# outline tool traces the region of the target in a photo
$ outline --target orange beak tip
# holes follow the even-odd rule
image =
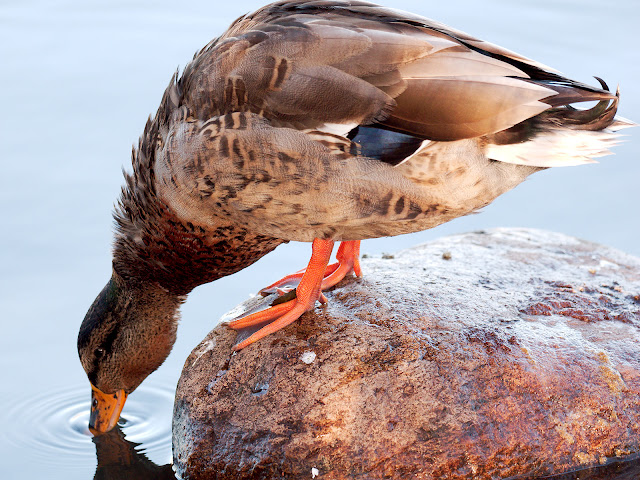
[[[124,405],[126,401],[127,395],[124,390],[120,390],[112,394],[106,394],[93,385],[91,385],[92,389],[91,412],[90,410],[89,429],[93,435],[98,435],[107,432],[114,428],[117,423]]]

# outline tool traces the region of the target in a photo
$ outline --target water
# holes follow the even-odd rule
[[[61,469],[82,469],[95,461],[95,451],[87,447],[93,436],[88,430],[89,404],[84,385],[78,385],[46,391],[27,397],[18,396],[7,407],[3,420],[3,439],[10,448],[30,453],[30,462]],[[148,458],[161,464],[169,462],[170,458],[167,454],[171,449],[171,426],[166,420],[172,413],[174,389],[155,385],[151,382],[127,403],[127,410],[120,418],[119,427],[126,435],[127,441],[143,445],[141,451]]]
[[[130,396],[123,413],[125,422],[110,435],[93,440],[86,430],[90,389],[78,361],[75,346],[77,329],[86,309],[110,275],[111,209],[122,182],[120,167],[129,165],[131,143],[136,142],[148,115],[154,111],[174,69],[190,60],[194,52],[224,30],[234,18],[261,5],[258,1],[239,0],[235,2],[192,1],[187,3],[159,1],[4,0],[0,5],[0,41],[2,113],[0,120],[0,203],[3,209],[0,243],[0,366],[1,478],[10,479],[171,478],[166,466],[171,460],[170,433],[173,392],[185,358],[224,313],[264,285],[305,265],[309,252],[309,245],[286,245],[243,272],[197,289],[184,307],[178,342],[167,362]],[[622,85],[621,115],[640,120],[640,54],[638,50],[640,12],[636,0],[623,0],[611,5],[596,0],[474,1],[425,2],[417,0],[394,0],[393,6],[423,14],[561,69],[568,76],[593,83],[592,74]],[[487,208],[482,214],[460,219],[437,229],[412,235],[364,242],[363,253],[390,252],[451,233],[498,226],[525,226],[554,230],[607,244],[640,256],[638,209],[640,202],[640,128],[627,131],[629,141],[599,165],[549,171],[537,175]]]

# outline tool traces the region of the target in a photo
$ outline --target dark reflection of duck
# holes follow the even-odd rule
[[[636,480],[640,479],[640,455],[635,455],[630,458],[618,460],[614,460],[605,465],[597,466],[554,475],[544,476],[538,474],[530,476],[523,476],[513,477],[513,480]]]
[[[117,211],[112,277],[87,313],[78,337],[79,357],[93,387],[92,426],[100,432],[113,428],[128,394],[165,360],[175,341],[179,306],[194,287],[240,271],[287,240],[313,242],[311,260],[297,287],[297,298],[231,323],[232,329],[272,322],[236,346],[237,350],[294,321],[323,298],[322,292],[352,271],[359,275],[359,240],[421,231],[476,211],[543,168],[590,163],[615,143],[617,129],[631,124],[615,117],[619,98],[601,82],[602,89],[565,78],[539,63],[426,18],[358,0],[280,1],[237,20],[228,31],[201,50],[180,76],[173,76],[155,116],[149,120],[133,157],[133,173],[127,176]],[[335,241],[342,241],[335,265],[327,266]],[[571,103],[598,101],[591,110],[576,110]]]
[[[109,432],[102,435],[93,437],[93,441],[96,446],[98,464],[93,480],[177,480],[170,464],[158,466],[150,460],[142,453],[136,450],[139,444],[128,441],[119,427],[115,427]]]

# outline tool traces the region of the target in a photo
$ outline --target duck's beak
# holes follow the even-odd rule
[[[120,390],[113,394],[106,394],[91,384],[92,394],[91,409],[89,423],[89,428],[92,433],[96,435],[110,431],[116,425],[126,400],[127,396],[124,390]]]

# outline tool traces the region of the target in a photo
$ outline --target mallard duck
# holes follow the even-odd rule
[[[312,242],[312,257],[306,269],[273,285],[277,287],[297,281],[296,298],[228,324],[235,329],[268,322],[266,326],[235,347],[236,351],[287,325],[325,299],[322,292],[352,272],[360,276],[359,249],[361,239],[396,235],[428,229],[482,208],[532,174],[547,167],[585,164],[606,153],[616,140],[615,130],[632,123],[615,117],[619,96],[610,92],[602,80],[597,88],[565,78],[544,65],[426,18],[356,0],[284,1],[274,3],[235,21],[225,34],[206,45],[167,87],[156,115],[148,121],[132,159],[133,173],[128,174],[115,213],[116,224],[112,276],[90,308],[79,330],[78,351],[92,388],[91,428],[100,433],[115,426],[127,396],[166,359],[175,340],[179,307],[193,288],[241,270],[286,241]],[[578,110],[570,104],[589,101],[599,102],[589,110]],[[341,241],[336,264],[328,265],[335,241]]]

